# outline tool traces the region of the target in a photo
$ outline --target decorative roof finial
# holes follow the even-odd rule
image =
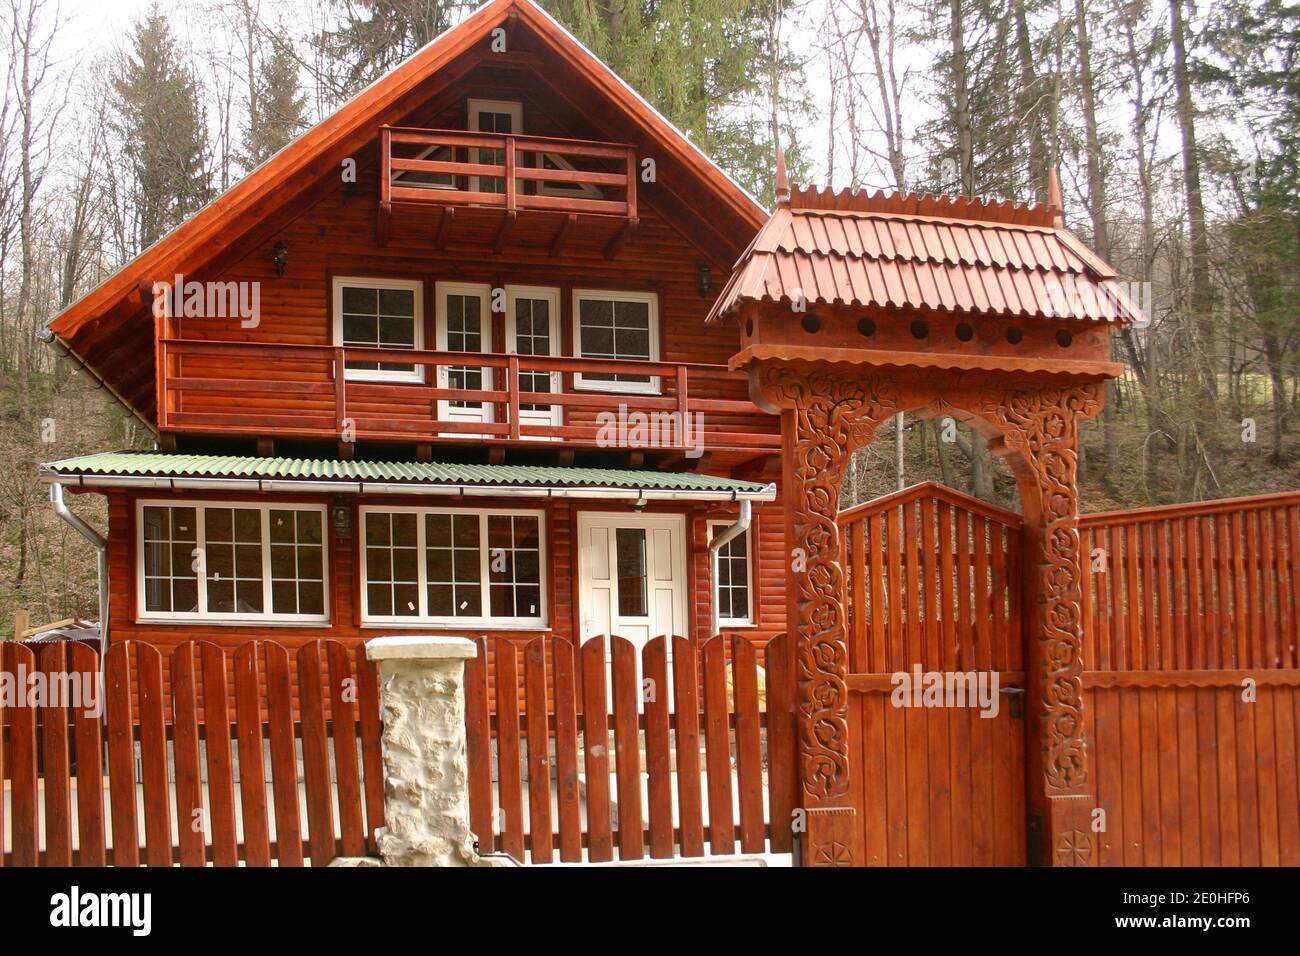
[[[1062,193],[1057,169],[1054,165],[1048,172],[1048,182],[1047,205],[1053,216],[1053,226],[1057,228],[1064,228]]]
[[[777,149],[777,159],[776,172],[775,195],[777,205],[789,205],[791,194],[784,152],[778,142]]]

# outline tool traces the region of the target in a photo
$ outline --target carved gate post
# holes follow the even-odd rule
[[[752,391],[765,406],[782,414],[783,450],[783,493],[785,497],[788,556],[788,620],[797,712],[797,805],[805,812],[804,829],[799,841],[801,864],[815,866],[852,866],[861,861],[861,833],[851,795],[847,689],[848,657],[845,575],[841,563],[841,543],[837,518],[842,478],[853,449],[870,441],[878,423],[896,407],[873,379],[853,370],[847,375],[800,363],[761,364]]]

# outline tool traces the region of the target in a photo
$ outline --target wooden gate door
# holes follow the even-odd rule
[[[861,858],[868,866],[1022,865],[1026,862],[1024,673],[1021,616],[1021,517],[935,483],[923,483],[841,513],[849,599],[849,705],[851,778],[861,831]]]

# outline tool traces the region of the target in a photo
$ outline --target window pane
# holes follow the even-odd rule
[[[647,588],[646,533],[643,528],[616,528],[616,555],[618,579],[618,599],[619,615],[623,617],[643,617],[647,615]]]
[[[141,571],[145,581],[144,594],[146,612],[173,612],[192,613],[197,611],[197,574],[192,553],[196,543],[196,510],[191,507],[146,506],[142,514],[143,558]]]
[[[418,578],[416,538],[417,516],[411,513],[381,513],[369,512],[365,514],[367,598],[369,615],[377,616],[415,617],[419,615],[418,598]]]
[[[349,347],[415,348],[416,343],[415,291],[410,289],[371,288],[360,286],[345,286],[342,291],[342,344]],[[415,366],[398,363],[379,363],[350,360],[346,363],[348,369],[382,369],[405,372],[413,371]]]
[[[272,612],[279,614],[320,615],[324,613],[324,593],[322,519],[319,511],[271,510],[269,519],[272,539],[274,543],[271,548]]]

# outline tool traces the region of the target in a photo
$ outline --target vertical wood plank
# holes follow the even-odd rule
[[[324,867],[337,855],[330,774],[328,740],[324,714],[324,689],[322,685],[322,641],[312,641],[303,645],[295,654],[298,682],[304,783],[305,787],[310,860],[313,867]]]
[[[553,859],[553,840],[550,781],[550,741],[545,639],[540,637],[529,642],[524,649],[525,663],[525,677],[529,820],[529,829],[531,840],[531,860],[535,863],[550,863]]]
[[[466,662],[464,671],[467,738],[467,764],[470,825],[478,840],[479,852],[490,853],[499,849],[495,836],[491,757],[492,728],[489,709],[488,658],[489,645],[486,638],[480,637],[475,640],[477,655]]]
[[[792,828],[795,776],[794,767],[795,753],[792,691],[793,682],[790,670],[788,637],[784,632],[770,640],[763,651],[766,675],[766,714],[769,768],[768,773],[771,852],[792,852],[793,840]],[[694,767],[697,807],[698,801],[699,766],[698,761],[699,742],[698,725],[694,724]],[[698,716],[698,696],[691,700]],[[878,637],[873,633],[873,643]]]
[[[731,762],[726,681],[725,639],[718,634],[705,642],[701,656],[703,675],[703,685],[710,847],[713,854],[731,854],[735,848],[731,778]]]
[[[101,867],[108,865],[104,819],[105,805],[102,734],[102,712],[105,702],[101,697],[98,701],[100,713],[88,708],[77,708],[73,715],[74,726],[73,733],[76,756],[79,865]],[[94,684],[102,694],[104,687],[100,682],[99,655],[88,645],[78,640],[70,643],[70,659],[72,670],[82,676],[83,686]],[[4,832],[3,814],[0,812],[0,835]],[[3,762],[0,758],[0,782],[4,779]],[[0,726],[4,722],[0,714]]]
[[[15,694],[10,706],[6,708],[9,725],[9,745],[6,758],[10,781],[10,813],[12,866],[30,867],[39,865],[39,784],[37,746],[37,713],[26,693]],[[35,673],[37,664],[30,648],[16,642],[4,642],[0,647],[4,655],[6,673],[15,675]],[[134,786],[129,792],[134,801]]]
[[[583,684],[583,714],[584,760],[587,782],[588,857],[593,862],[605,862],[613,860],[613,844],[611,826],[611,813],[608,704],[606,678],[606,636],[599,636],[586,641],[580,648],[581,669]]]
[[[140,744],[146,839],[146,860],[150,867],[171,867],[173,859],[172,820],[163,692],[162,660],[160,652],[154,646],[140,642],[135,644],[137,672],[139,676],[139,708]]]
[[[267,809],[261,710],[261,694],[258,663],[259,649],[257,641],[249,641],[239,646],[233,654],[236,738],[239,767],[239,787],[242,813],[244,861],[248,867],[267,867],[271,865],[270,834]]]
[[[698,655],[694,641],[676,635],[672,640],[675,747],[677,766],[678,811],[680,819],[680,850],[683,857],[698,857],[704,854],[702,779],[700,756],[700,709]],[[769,681],[773,680],[769,663]],[[773,739],[769,735],[769,749]]]
[[[37,666],[45,675],[50,692],[40,712],[41,721],[43,760],[42,775],[45,818],[45,866],[72,866],[71,776],[68,729],[69,725],[68,701],[61,692],[54,692],[56,687],[73,687],[70,681],[61,679],[58,675],[70,675],[67,663],[67,643],[60,641],[41,644],[37,656]],[[4,778],[0,777],[0,788]]]
[[[171,684],[173,707],[173,730],[179,853],[181,866],[201,867],[206,865],[207,829],[202,789],[201,752],[198,727],[198,698],[194,662],[195,644],[188,640],[176,647],[171,656]]]
[[[744,636],[736,634],[733,638],[732,666],[734,697],[737,785],[739,800],[741,851],[747,853],[762,853],[765,849],[761,745],[757,680],[757,655],[753,644]]]
[[[347,648],[339,641],[331,640],[324,643],[329,679],[328,697],[330,705],[333,750],[342,856],[361,856],[365,851],[365,831],[357,750],[356,682]]]
[[[560,859],[565,862],[582,862],[582,831],[578,768],[577,671],[573,641],[560,636],[551,638],[554,671],[556,778]]]
[[[525,842],[522,788],[521,747],[521,708],[517,648],[513,642],[503,637],[493,640],[497,721],[499,797],[502,811],[500,842],[503,851],[521,863],[525,861]]]
[[[129,651],[133,641],[112,644],[108,652],[106,677],[107,693],[107,725],[112,831],[112,864],[116,867],[136,867],[140,865],[137,814],[134,745],[134,706]],[[15,709],[11,714],[11,733],[13,730]],[[19,792],[15,780],[14,797]],[[14,844],[16,852],[19,843],[15,838]],[[18,831],[15,818],[15,837]],[[15,814],[18,806],[15,798]]]
[[[292,676],[288,652],[281,644],[267,641],[262,644],[263,661],[266,675],[267,706],[276,835],[276,858],[280,867],[300,867],[304,864],[301,813],[299,799],[296,741],[292,697]]]
[[[355,647],[355,669],[358,687],[357,699],[361,740],[361,752],[366,812],[366,848],[371,855],[377,854],[377,831],[384,827],[384,778],[382,756],[380,702],[377,664],[367,658],[364,644]]]
[[[639,718],[640,685],[637,679],[637,653],[630,641],[616,635],[611,637],[612,663],[612,689],[618,804],[618,843],[620,860],[641,859],[645,854],[645,838],[641,794],[641,776]]]
[[[642,668],[644,692],[645,745],[650,856],[654,858],[672,858],[674,845],[672,794],[672,759],[670,739],[670,685],[668,679],[667,650],[668,636],[651,638],[642,649]]]
[[[237,866],[239,858],[235,809],[226,656],[222,648],[210,642],[200,642],[199,649],[203,688],[203,722],[207,757],[208,789],[214,865],[225,867]]]

